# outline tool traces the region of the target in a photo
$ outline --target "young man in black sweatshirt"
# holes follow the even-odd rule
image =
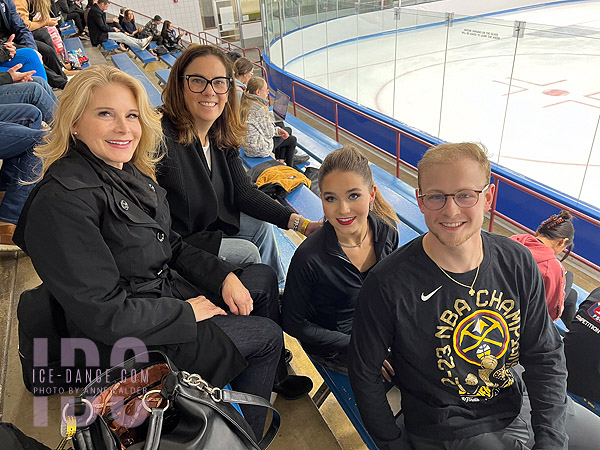
[[[476,143],[443,144],[429,150],[419,164],[418,202],[429,231],[396,251],[376,266],[365,280],[358,300],[350,349],[350,379],[364,423],[381,449],[402,449],[401,432],[387,403],[381,379],[381,366],[389,347],[402,399],[405,425],[411,445],[416,449],[524,449],[530,437],[529,428],[533,428],[536,449],[566,449],[568,440],[565,428],[567,407],[565,362],[561,340],[547,312],[543,283],[535,262],[528,250],[507,238],[480,231],[485,212],[489,210],[494,196],[494,185],[490,183],[490,164],[484,151]],[[524,387],[521,378],[513,368],[520,364],[526,368],[523,375],[531,405],[531,420],[522,408]]]

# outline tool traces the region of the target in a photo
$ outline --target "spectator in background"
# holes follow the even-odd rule
[[[92,5],[97,3],[97,0],[88,0],[88,2],[84,10],[84,21],[87,23],[89,13],[91,9]]]
[[[308,157],[303,161],[295,159],[297,137],[291,135],[291,128],[285,129],[275,126],[273,118],[268,108],[268,87],[266,81],[259,77],[252,77],[247,83],[247,89],[243,92],[240,107],[241,121],[246,124],[248,128],[243,146],[245,154],[250,157],[268,157],[273,151],[276,159],[291,167],[306,161]]]
[[[184,50],[181,42],[181,38],[178,34],[171,22],[167,20],[164,22],[163,27],[161,33],[163,40],[163,45],[171,52],[179,52]]]
[[[35,75],[47,81],[46,71],[39,57],[39,54],[35,50],[28,48],[21,48],[17,49],[12,41],[14,39],[14,35],[10,35],[8,39],[0,38],[0,72],[5,72],[19,64],[19,67],[15,70],[21,70],[25,72],[33,71],[32,75]]]
[[[27,103],[37,107],[42,112],[42,119],[47,123],[51,123],[53,116],[53,110],[56,104],[57,99],[52,89],[42,77],[33,76],[33,71],[27,72],[18,72],[22,65],[18,64],[4,72],[0,72],[0,105],[9,104]]]
[[[15,34],[14,43],[17,48],[27,47],[39,52],[46,71],[48,82],[53,88],[63,89],[67,82],[67,76],[63,71],[64,67],[59,59],[50,36],[45,28],[45,22],[49,20],[48,24],[57,24],[57,19],[49,18],[50,5],[48,0],[41,0],[38,7],[31,5],[32,9],[40,7],[40,21],[30,20],[30,5],[27,0],[0,0],[0,7],[3,7],[6,13],[0,17],[0,38]],[[28,24],[35,30],[36,38],[28,27]],[[17,12],[17,2],[19,8]]]
[[[105,12],[109,6],[109,0],[98,0],[98,4],[93,4],[88,15],[88,28],[92,45],[99,45],[110,39],[120,43],[120,50],[127,51],[122,44],[136,48],[143,51],[149,44],[152,38],[150,37],[143,39],[137,39],[122,32],[117,28],[108,25]]]
[[[600,377],[600,329],[600,287],[594,290],[580,306],[573,321],[569,323],[565,323],[569,329],[564,338],[565,351],[568,373],[567,387],[570,393],[577,395],[595,403],[595,412],[600,416],[600,385],[598,381]]]
[[[573,281],[573,273],[565,270],[562,263],[569,255],[573,246],[574,236],[574,230],[571,214],[563,209],[559,214],[551,216],[539,226],[534,236],[527,234],[514,235],[510,238],[521,243],[530,250],[542,275],[549,314],[554,322],[562,317],[564,324],[568,327],[576,313],[577,293],[572,287]],[[566,249],[566,252],[560,261],[556,258]]]
[[[28,196],[35,184],[30,182],[34,181],[39,175],[35,170],[39,163],[39,159],[34,154],[34,147],[40,143],[47,132],[42,130],[42,112],[36,107],[29,104],[19,103],[21,104],[3,104],[0,110],[0,157],[2,161],[2,166],[0,170],[0,191],[1,195],[0,210],[0,251],[18,250],[12,240],[19,216]]]
[[[143,27],[138,27],[135,22],[134,12],[128,9],[124,11],[123,19],[119,22],[124,32],[131,36],[139,38],[143,38],[141,34]]]
[[[84,11],[81,7],[80,3],[69,0],[57,0],[56,3],[60,12],[62,16],[65,21],[73,20],[74,23],[78,31],[75,35],[69,37],[81,37],[85,34],[85,30]]]
[[[237,51],[231,51],[227,53],[228,56],[232,62],[233,63],[235,63],[238,59],[242,57],[242,55]]]
[[[239,57],[234,63],[234,67],[235,87],[237,96],[239,101],[241,101],[242,94],[247,88],[246,84],[252,76],[254,67],[251,61],[244,57]]]
[[[143,30],[144,36],[151,36],[151,40],[155,42],[158,46],[163,44],[163,39],[159,30],[158,27],[162,22],[162,19],[160,15],[155,15],[151,20],[146,23]]]

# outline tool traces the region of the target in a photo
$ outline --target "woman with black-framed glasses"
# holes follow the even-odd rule
[[[247,130],[239,116],[237,96],[233,87],[233,66],[227,55],[215,46],[192,45],[176,60],[163,94],[163,114],[162,123],[167,152],[158,169],[157,177],[159,184],[166,189],[174,229],[190,244],[211,252],[233,263],[263,262],[277,269],[280,265],[270,222],[282,228],[299,228],[306,221],[290,208],[286,208],[257,189],[246,174],[238,150]],[[277,370],[274,390],[289,399],[299,398],[310,391],[312,383],[308,377],[288,376],[283,354]],[[279,307],[269,310],[269,318],[280,324]],[[231,313],[238,314],[236,304],[228,304]],[[306,224],[309,232],[318,225]],[[251,255],[248,246],[255,251],[256,256]],[[261,250],[260,257],[255,250]]]

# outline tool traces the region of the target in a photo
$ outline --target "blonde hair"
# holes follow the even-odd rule
[[[491,165],[488,156],[487,148],[481,144],[470,142],[465,142],[461,143],[449,143],[436,146],[427,150],[418,164],[418,186],[421,190],[421,180],[423,172],[432,166],[449,164],[468,159],[475,161],[479,164],[486,183],[490,181],[491,175]]]
[[[242,123],[246,123],[248,118],[250,107],[253,103],[260,104],[266,111],[268,115],[269,112],[268,107],[262,102],[255,97],[249,94],[256,94],[257,91],[261,89],[266,85],[266,81],[262,78],[258,77],[252,77],[247,84],[247,88],[242,94],[240,106],[240,115]]]
[[[34,13],[40,12],[41,18],[45,20],[49,18],[50,14],[52,1],[50,0],[28,0],[30,10]]]
[[[162,94],[163,102],[162,110],[173,122],[177,135],[176,141],[189,146],[194,141],[197,135],[192,114],[187,107],[184,93],[188,88],[184,73],[189,64],[197,58],[211,56],[217,57],[226,69],[226,75],[232,79],[232,84],[228,93],[228,100],[222,113],[212,125],[208,133],[209,137],[218,149],[239,148],[244,140],[247,128],[240,119],[237,94],[233,82],[233,65],[227,55],[219,48],[209,45],[192,44],[179,56],[173,66],[166,86]]]
[[[319,188],[321,189],[323,181],[326,177],[333,172],[349,172],[354,173],[362,177],[371,190],[375,185],[368,159],[363,155],[353,146],[346,146],[328,154],[324,160],[319,170],[318,179]],[[373,214],[383,220],[390,225],[396,227],[396,222],[399,222],[398,217],[394,209],[384,198],[380,191],[376,190],[375,197],[372,210]]]
[[[150,105],[145,90],[139,81],[116,68],[106,65],[94,65],[82,71],[73,77],[67,84],[60,98],[59,104],[52,123],[52,130],[45,138],[45,144],[37,147],[35,153],[42,161],[41,178],[52,164],[67,154],[70,147],[74,142],[74,138],[71,133],[72,128],[82,115],[89,104],[94,88],[117,84],[130,89],[136,100],[139,112],[139,118],[142,134],[138,145],[134,152],[131,162],[144,174],[155,179],[155,165],[163,157],[159,152],[163,137],[160,122],[160,115]]]

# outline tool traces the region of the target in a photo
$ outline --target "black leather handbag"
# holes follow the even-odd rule
[[[149,362],[139,363],[140,356],[131,359],[118,366],[111,368],[86,387],[71,409],[77,416],[67,416],[69,404],[63,410],[63,428],[71,430],[74,448],[80,450],[182,450],[200,449],[223,450],[262,450],[267,448],[274,438],[279,428],[280,416],[268,401],[259,396],[213,387],[198,375],[177,370],[163,352],[149,351]],[[259,443],[248,424],[232,403],[261,406],[273,410],[273,417],[269,428]]]

